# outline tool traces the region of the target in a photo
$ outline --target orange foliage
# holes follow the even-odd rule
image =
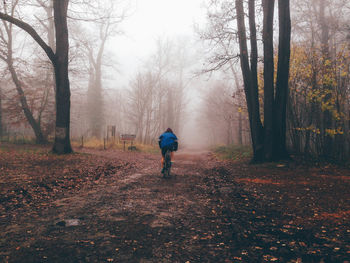
[[[281,185],[281,183],[280,182],[276,182],[269,179],[260,179],[256,178],[252,179],[246,178],[239,178],[241,179],[236,179],[236,181],[246,183],[253,183],[262,184],[266,184]]]

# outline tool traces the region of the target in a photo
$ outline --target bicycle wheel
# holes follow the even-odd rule
[[[171,156],[170,151],[167,151],[165,155],[165,166],[164,177],[170,177],[171,161]]]

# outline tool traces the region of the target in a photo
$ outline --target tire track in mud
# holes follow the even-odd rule
[[[122,219],[127,219],[126,214],[133,214],[137,217],[146,218],[148,222],[142,222],[149,225],[153,228],[160,227],[169,227],[173,225],[172,222],[176,221],[191,210],[192,213],[199,213],[198,209],[194,201],[195,197],[191,193],[191,187],[188,187],[188,179],[195,176],[200,176],[200,171],[204,166],[205,160],[207,152],[203,153],[192,154],[188,151],[179,152],[175,155],[171,178],[167,179],[162,178],[160,170],[159,156],[152,156],[136,153],[128,153],[121,155],[115,152],[92,151],[94,154],[102,156],[107,160],[113,164],[113,160],[122,157],[127,161],[132,162],[135,168],[125,171],[118,176],[111,175],[107,178],[102,177],[97,181],[95,186],[90,191],[83,191],[74,196],[56,200],[55,204],[59,211],[57,220],[61,220],[64,218],[85,218],[90,216],[81,216],[85,211],[96,210],[91,214],[95,217],[105,218],[103,220],[118,221],[122,221]],[[93,153],[88,150],[85,153]]]

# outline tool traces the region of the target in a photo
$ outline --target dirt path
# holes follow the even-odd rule
[[[4,207],[0,212],[7,213],[0,216],[0,262],[105,262],[346,262],[350,257],[350,230],[349,219],[350,213],[349,178],[346,169],[337,173],[332,170],[315,170],[304,167],[280,165],[260,166],[250,166],[245,163],[231,163],[219,162],[208,152],[181,151],[176,155],[170,179],[163,179],[160,174],[159,157],[151,154],[107,151],[84,150],[84,156],[77,157],[65,168],[66,160],[57,161],[49,170],[51,183],[44,178],[38,184],[31,175],[29,167],[33,167],[33,160],[26,168],[27,178],[17,174],[6,178],[16,183],[8,184],[7,195],[21,189],[16,203],[26,204],[13,208],[12,197],[1,196]],[[33,192],[29,192],[28,180],[42,191],[47,190],[47,194],[35,200]],[[6,170],[12,169],[8,161]],[[66,186],[66,182],[71,182],[71,186]]]

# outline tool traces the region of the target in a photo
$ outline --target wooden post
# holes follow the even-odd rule
[[[124,139],[123,143],[124,141],[124,152],[125,150],[125,145],[126,141]]]
[[[83,149],[84,146],[83,135],[81,138],[81,146]]]
[[[103,140],[104,142],[104,150],[106,150],[106,140],[105,136]]]

